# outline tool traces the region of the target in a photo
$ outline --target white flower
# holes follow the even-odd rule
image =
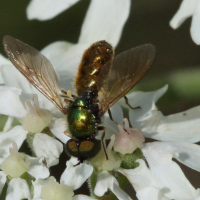
[[[200,1],[198,0],[183,0],[178,11],[177,12],[170,22],[170,26],[175,29],[179,27],[188,17],[192,17],[192,22],[190,30],[191,36],[194,42],[198,45],[200,45],[200,8]]]
[[[132,129],[129,127],[129,123],[127,119],[125,117],[124,122],[124,128],[120,125],[118,125],[119,131],[120,129],[120,134],[117,135],[115,141],[114,145],[114,149],[116,152],[120,152],[122,154],[130,154],[134,152],[137,148],[141,148],[142,146],[142,144],[145,140],[142,131],[139,129]]]
[[[148,143],[139,146],[149,166],[148,168],[146,164],[142,159],[135,160],[140,165],[133,169],[116,168],[110,169],[119,172],[126,176],[136,191],[139,200],[144,200],[148,199],[148,195],[152,195],[152,199],[159,200],[168,200],[177,199],[186,200],[191,199],[191,200],[199,198],[199,189],[196,190],[191,184],[182,171],[178,164],[171,159],[173,158],[193,169],[200,172],[200,146],[192,143],[200,142],[200,134],[199,130],[200,118],[200,107],[193,108],[187,111],[180,113],[167,116],[163,116],[161,112],[157,110],[155,103],[165,92],[167,90],[167,86],[153,92],[134,92],[127,95],[132,107],[136,107],[140,106],[140,109],[129,110],[129,114],[131,123],[134,128],[141,129],[145,137],[155,139],[161,141]],[[102,196],[109,188],[119,199],[128,199],[129,196],[119,189],[117,193],[115,193],[116,179],[106,171],[98,173],[97,182],[95,189],[95,195]],[[125,107],[128,108],[123,99],[119,101],[120,104]],[[124,128],[132,132],[126,123]],[[94,165],[97,170],[99,168]],[[134,147],[134,141],[132,141]],[[126,195],[123,198],[122,195]]]
[[[180,113],[167,116],[163,116],[161,112],[157,110],[155,103],[165,92],[167,89],[167,85],[159,90],[152,92],[134,92],[128,95],[129,101],[133,107],[139,106],[142,108],[129,111],[130,120],[133,127],[141,129],[146,137],[158,140],[161,142],[153,142],[144,144],[141,149],[146,160],[149,166],[149,169],[142,159],[137,161],[140,165],[134,169],[120,169],[118,170],[127,177],[137,192],[138,197],[145,199],[144,191],[151,191],[156,194],[159,194],[161,199],[195,199],[199,191],[195,189],[187,179],[178,164],[172,160],[172,158],[176,159],[180,162],[193,169],[200,172],[200,162],[199,164],[200,156],[200,148],[197,144],[192,144],[200,141],[199,122],[200,124],[200,108],[199,106]],[[127,107],[121,99],[120,104]]]
[[[75,167],[72,164],[72,163],[68,161],[67,163],[67,167],[63,173],[61,177],[60,184],[56,182],[54,178],[52,177],[49,178],[45,180],[37,180],[33,182],[34,190],[34,198],[41,198],[44,200],[48,199],[51,200],[62,200],[66,199],[67,194],[68,198],[67,199],[80,200],[94,200],[94,199],[85,195],[78,195],[72,196],[74,195],[73,190],[75,190],[82,186],[82,185],[89,177],[93,171],[93,167],[89,165],[85,164],[81,164]]]
[[[44,158],[40,159],[32,157],[29,156],[23,153],[18,152],[18,148],[16,143],[13,143],[13,147],[14,148],[10,147],[10,155],[6,158],[5,158],[0,167],[2,171],[0,173],[0,194],[6,181],[6,176],[8,176],[12,178],[9,182],[7,191],[6,200],[20,200],[24,198],[26,198],[30,199],[31,195],[30,194],[30,190],[27,181],[21,178],[22,175],[26,172],[36,179],[36,180],[40,179],[44,179],[48,177],[50,173],[49,172],[48,168],[44,165],[45,160]]]
[[[42,20],[46,20],[54,18],[54,17],[70,7],[74,4],[78,2],[80,0],[56,0],[58,1],[50,0],[42,0],[44,1],[36,0],[31,0],[28,6],[27,7],[27,17],[29,20],[34,19]]]
[[[0,106],[1,114],[7,115],[11,117],[15,117],[22,121],[22,126],[16,126],[9,130],[4,133],[0,133],[0,142],[1,144],[0,149],[2,149],[1,157],[3,158],[7,157],[9,150],[13,142],[16,142],[19,149],[26,137],[27,137],[28,131],[35,132],[33,141],[33,145],[32,147],[34,150],[37,149],[36,154],[38,158],[44,157],[47,159],[48,167],[58,164],[58,159],[63,150],[63,146],[60,142],[53,138],[45,134],[38,132],[43,130],[45,126],[49,125],[52,117],[49,111],[44,109],[40,109],[38,104],[37,97],[35,100],[35,109],[29,102],[29,110],[24,108],[25,101],[26,95],[25,91],[23,92],[19,89],[12,87],[0,86],[0,95],[1,93],[0,101],[1,105]],[[48,102],[45,104],[45,102],[39,101],[40,105],[46,105],[43,107],[48,107]],[[20,83],[22,84],[25,79],[23,76]],[[29,83],[26,80],[25,83],[31,88]],[[35,115],[31,114],[27,114],[29,111],[36,114]],[[49,108],[56,109],[51,104]],[[14,67],[10,69],[16,70]],[[43,96],[41,100],[45,98]],[[37,93],[42,96],[39,92]],[[43,115],[43,120],[41,119]],[[29,119],[26,118],[29,117]]]
[[[100,171],[103,170],[111,171],[119,168],[121,164],[122,160],[121,159],[116,153],[117,152],[112,151],[113,146],[115,141],[115,135],[113,135],[109,144],[106,149],[107,157],[108,155],[108,161],[107,159],[104,151],[102,146],[100,152],[93,158],[90,159],[90,164],[94,166],[94,167]]]

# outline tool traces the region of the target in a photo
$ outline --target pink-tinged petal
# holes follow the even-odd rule
[[[67,167],[61,176],[60,182],[63,181],[64,181],[65,185],[69,186],[71,189],[75,190],[81,187],[84,182],[90,177],[93,171],[93,167],[91,165],[85,164],[81,164],[77,166],[74,167],[72,163],[68,161],[67,163]]]
[[[38,179],[44,179],[48,177],[49,177],[50,173],[48,167],[47,169],[47,164],[45,158],[38,158],[30,157],[29,155],[29,161],[31,161],[31,164],[28,171],[27,172],[37,180]]]
[[[80,0],[56,0],[58,1],[50,0],[42,0],[44,1],[36,0],[32,0],[29,4],[27,8],[27,17],[29,20],[36,19],[43,21],[44,20],[48,20],[53,18],[79,1]]]
[[[82,55],[87,48],[91,45],[91,43],[83,44],[73,44],[66,42],[54,42],[43,49],[41,52],[44,55],[50,60],[54,67],[59,77],[61,86],[64,89],[73,91],[72,83],[77,72],[77,69],[82,57]]]
[[[127,19],[129,15],[130,9],[130,4],[131,4],[130,0],[108,0],[110,1],[104,0],[92,0],[86,15],[84,22],[82,26],[81,33],[78,43],[86,43],[90,44],[97,41],[101,40],[105,40],[115,47],[118,43],[122,33],[123,28]]]
[[[24,199],[28,198],[26,199],[31,199],[31,196],[28,184],[27,183],[24,179],[18,178],[13,178],[8,184],[6,199],[7,200],[19,200]]]
[[[75,195],[75,196],[71,198],[74,200],[95,200],[95,199],[85,195]]]
[[[2,191],[7,179],[6,180],[6,175],[2,172],[4,171],[0,171],[0,195]]]
[[[181,4],[179,9],[170,22],[170,26],[175,29],[179,27],[186,19],[194,14],[196,8],[199,1],[200,0],[183,0]]]
[[[148,187],[159,187],[159,185],[156,179],[144,161],[145,160],[139,159],[136,161],[140,164],[139,165],[137,168],[133,169],[121,169],[117,170],[125,176],[127,177],[127,178],[134,188],[136,192],[140,191]]]
[[[15,126],[15,127],[10,130],[10,131],[2,133],[0,133],[0,165],[3,162],[6,157],[10,155],[9,150],[10,146],[11,148],[13,143],[15,142],[17,145],[18,149],[19,149],[26,138],[28,132],[24,130],[21,126]]]
[[[18,118],[21,118],[25,116],[27,112],[24,107],[20,99],[21,91],[20,89],[7,87],[5,86],[0,86],[0,113],[6,115]]]
[[[116,137],[114,145],[114,151],[119,152],[122,154],[126,154],[128,153],[130,154],[134,152],[137,148],[141,148],[143,143],[145,140],[144,135],[143,137],[143,132],[139,129],[133,129],[129,127],[129,123],[127,119],[126,118],[124,119],[125,125],[125,126],[118,125],[118,126],[120,133]]]
[[[54,135],[55,136],[61,141],[65,144],[70,138],[71,140],[71,138],[67,136],[64,132],[65,131],[67,131],[67,122],[66,118],[61,118],[56,120],[55,120],[50,124],[49,128]]]
[[[192,20],[191,29],[190,28],[191,36],[194,42],[198,45],[200,45],[200,2],[199,0],[197,5],[196,5]]]
[[[33,149],[37,157],[42,158],[40,157],[44,157],[47,161],[47,166],[49,167],[55,165],[57,165],[59,161],[58,159],[63,150],[63,146],[62,143],[55,139],[47,135],[48,134],[36,133],[33,140]]]
[[[136,196],[137,195],[138,200],[149,200],[150,196],[151,198],[151,200],[172,200],[168,198],[163,196],[162,192],[158,188],[152,187],[148,187],[146,188],[145,188],[142,190],[138,192],[137,192]]]
[[[173,153],[171,149],[170,145],[167,146],[163,144],[157,145],[158,141],[154,143],[146,143],[144,149],[143,147],[142,151],[148,163],[150,169],[152,173],[156,179],[159,184],[159,188],[162,189],[163,194],[167,197],[173,199],[177,199],[186,200],[195,198],[195,194],[196,190],[195,189],[190,183],[187,179],[179,166],[176,162],[172,161]]]
[[[118,183],[115,177],[111,175],[106,171],[102,171],[104,172],[99,173],[97,179],[97,183],[94,190],[94,194],[100,197],[104,195],[104,193],[108,191],[109,188],[116,196],[119,200],[131,200],[131,199],[128,194],[127,194],[120,188]]]

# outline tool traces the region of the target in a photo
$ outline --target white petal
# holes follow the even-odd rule
[[[137,195],[138,200],[149,200],[149,197],[151,197],[151,200],[171,200],[168,198],[164,197],[160,190],[154,187],[148,187],[146,188],[145,188],[142,190],[138,192],[137,192],[136,196]]]
[[[145,147],[142,150],[143,153],[147,161],[151,171],[154,176],[157,180],[159,184],[159,188],[162,189],[163,194],[168,198],[185,200],[192,199],[195,197],[195,189],[190,183],[185,176],[178,164],[173,161],[172,160],[172,153],[171,148],[169,145],[167,148],[164,144],[162,147],[161,143],[158,147],[157,143],[147,143]]]
[[[6,175],[2,172],[4,171],[0,171],[0,195],[6,182]]]
[[[129,182],[131,183],[135,190],[137,192],[144,189],[148,187],[157,187],[159,186],[157,181],[155,177],[154,177],[152,173],[149,169],[144,161],[145,160],[140,159],[136,161],[140,164],[139,165],[137,168],[133,169],[122,169],[122,168],[118,170],[118,171],[128,178]]]
[[[9,61],[10,60],[6,58],[0,54],[0,65],[4,65],[11,64],[11,62]]]
[[[179,27],[186,19],[194,14],[196,8],[199,1],[200,0],[183,0],[181,4],[179,9],[170,22],[170,26],[175,29]]]
[[[200,121],[200,106],[198,106],[185,111],[180,113],[174,114],[167,116],[163,116],[160,112],[155,110],[151,112],[151,115],[143,121],[142,121],[138,123],[139,127],[143,131],[145,136],[151,138],[163,141],[183,141],[193,143],[200,141],[200,134],[199,130],[200,126],[199,127]],[[133,116],[130,118],[133,119]]]
[[[42,53],[50,60],[54,67],[59,77],[61,86],[64,89],[73,91],[72,83],[77,72],[77,69],[82,57],[83,52],[90,46],[90,42],[89,44],[79,44],[73,45],[69,43],[65,42],[54,42],[43,49],[41,52]]]
[[[32,84],[29,84],[28,80],[13,66],[11,62],[10,63],[9,65],[3,65],[1,68],[1,70],[4,82],[5,82],[6,86],[15,87],[22,89],[23,92],[31,92],[32,94],[32,88],[29,86]]]
[[[108,112],[106,112],[104,116],[103,123],[103,124],[106,128],[106,132],[105,139],[110,139],[110,137],[114,134],[118,134],[119,132],[118,126],[109,118]],[[119,124],[123,125],[123,115],[122,108],[117,104],[114,105],[110,108],[113,119],[115,121]]]
[[[41,108],[47,109],[54,113],[53,114],[57,115],[57,111],[60,115],[61,112],[55,107],[53,103],[52,103],[40,92],[33,86],[30,83],[14,66],[10,65],[5,65],[7,66],[2,66],[2,75],[6,86],[15,87],[22,89],[23,95],[20,96],[21,99],[23,103],[27,100],[29,99],[32,100],[33,98],[33,94],[37,94],[39,100],[39,104]],[[61,116],[63,116],[62,114]]]
[[[95,200],[95,199],[85,195],[76,195],[71,199],[76,200]]]
[[[55,120],[50,124],[49,128],[54,135],[65,144],[66,144],[66,142],[70,139],[66,134],[65,136],[64,131],[68,130],[67,129],[67,122],[66,118],[62,118]]]
[[[1,73],[1,68],[3,65],[7,65],[10,64],[10,63],[9,59],[7,59],[3,56],[0,54],[0,71]],[[4,84],[4,81],[2,77],[2,75],[0,72],[0,84]]]
[[[7,191],[6,200],[19,200],[24,199],[26,198],[30,200],[31,198],[29,187],[27,183],[24,179],[18,178],[14,178],[9,182]]]
[[[140,93],[142,92],[135,92],[129,95],[128,96],[130,104],[134,107],[141,106],[141,109],[130,110],[130,120],[133,127],[141,129],[144,133],[144,136],[158,140],[167,141],[186,141],[192,143],[200,141],[200,134],[199,130],[200,118],[200,106],[196,107],[180,113],[174,114],[167,116],[163,116],[161,112],[156,109],[155,103],[158,99],[166,91],[167,87],[166,86],[155,92]],[[124,103],[120,99],[120,104],[124,106]]]
[[[7,132],[8,131],[12,128],[12,124],[14,120],[14,117],[8,116],[8,118],[4,126],[3,131],[3,132]]]
[[[43,180],[39,179],[34,181],[32,181],[32,184],[34,188],[34,194],[33,198],[39,198],[40,196],[42,187],[49,181],[49,178],[45,179],[47,180]]]
[[[128,194],[127,194],[120,188],[118,183],[115,177],[111,175],[106,171],[102,171],[104,172],[99,173],[97,178],[97,182],[94,190],[94,194],[100,197],[104,195],[104,193],[108,191],[109,188],[116,196],[119,200],[131,200],[131,199]]]
[[[159,149],[159,150],[163,148],[167,150],[170,150],[170,153],[174,156],[172,157],[176,159],[180,162],[191,168],[200,172],[200,146],[195,144],[191,144],[186,142],[181,142],[175,141],[177,142],[155,142],[154,144],[154,148]]]
[[[27,18],[30,20],[35,19],[42,20],[46,20],[54,18],[56,16],[61,13],[65,10],[72,6],[74,4],[78,2],[80,0],[56,0],[58,1],[50,0],[42,0],[44,1],[36,0],[32,0],[29,4],[27,8]]]
[[[104,0],[92,0],[90,5],[81,30],[81,34],[78,43],[88,43],[90,44],[97,41],[101,40],[105,40],[115,47],[118,43],[121,36],[122,30],[125,23],[129,15],[130,9],[130,0],[108,0],[110,1]]]
[[[190,32],[191,32],[191,36],[194,42],[198,45],[200,45],[200,1],[199,1],[195,8],[195,11],[193,15],[191,27]]]
[[[7,87],[5,86],[0,86],[0,113],[6,115],[15,117],[20,118],[24,117],[25,116],[27,112],[24,107],[20,99],[21,91],[20,89]]]
[[[156,108],[155,104],[160,97],[162,97],[167,90],[168,89],[168,85],[165,85],[165,86],[155,91],[149,92],[140,92],[142,91],[133,92],[127,95],[129,102],[132,107],[136,107],[140,106],[141,108],[140,110],[140,108],[132,110],[130,110],[132,116],[133,115],[138,121],[142,118],[145,118],[150,113],[147,113]],[[129,108],[126,104],[124,99],[123,98],[118,101],[119,105],[129,109]]]
[[[29,159],[31,162],[31,166],[30,166],[28,171],[27,172],[37,180],[38,179],[44,179],[48,177],[49,177],[50,173],[49,170],[46,165],[47,165],[46,162],[45,158],[38,158],[30,157],[29,155]]]
[[[68,161],[67,163],[67,167],[61,176],[60,182],[63,181],[67,186],[71,187],[71,189],[75,190],[81,187],[84,182],[90,177],[93,171],[93,167],[91,165],[85,164],[81,164],[77,166],[74,167],[72,163]]]
[[[40,133],[36,133],[33,142],[33,148],[35,153],[37,157],[42,158],[40,157],[45,157],[47,160],[47,166],[49,167],[58,164],[59,160],[58,159],[63,150],[63,145],[57,140],[45,134]]]
[[[13,146],[11,145],[15,142],[17,145],[18,149],[19,149],[26,138],[28,132],[24,130],[21,126],[16,126],[8,132],[0,133],[0,165],[6,157],[10,154],[9,152],[9,148]]]

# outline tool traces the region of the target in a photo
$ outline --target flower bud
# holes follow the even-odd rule
[[[108,161],[106,158],[105,152],[104,152],[102,147],[101,150],[94,158],[90,159],[90,164],[94,166],[95,168],[99,168],[99,170],[104,170],[111,171],[120,167],[122,161],[120,157],[112,150],[115,139],[115,135],[112,135],[111,140],[106,150],[106,151],[108,157]]]
[[[19,153],[17,148],[17,144],[15,143],[13,143],[13,149],[11,146],[9,150],[10,151],[10,155],[2,162],[1,167],[1,168],[5,174],[10,176],[14,178],[16,178],[20,177],[23,173],[27,172],[30,166],[31,162],[29,160],[27,155],[23,153]]]
[[[145,141],[142,131],[138,129],[133,129],[129,127],[129,123],[127,119],[125,117],[124,121],[125,125],[124,124],[124,128],[120,125],[118,125],[119,131],[120,129],[120,134],[116,136],[116,139],[114,145],[114,149],[116,152],[120,152],[121,154],[125,154],[129,153],[130,154],[134,152],[137,148],[141,148],[144,141]]]
[[[26,115],[22,120],[22,127],[25,128],[23,129],[32,133],[40,133],[43,129],[49,125],[52,119],[52,115],[49,110],[44,109],[40,109],[39,106],[37,95],[35,95],[34,98],[34,107],[29,100],[28,102],[27,100],[27,105],[29,109],[29,111]]]
[[[41,196],[43,200],[72,200],[72,195],[73,197],[74,193],[70,187],[64,184],[63,180],[60,185],[53,177],[50,177],[49,181],[42,187],[41,192]]]

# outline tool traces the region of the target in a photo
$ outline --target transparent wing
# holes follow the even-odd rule
[[[10,36],[5,36],[3,39],[3,43],[6,53],[10,60],[17,69],[27,78],[30,83],[34,86],[53,103],[54,103],[57,108],[59,108],[64,114],[64,110],[61,98],[59,95],[60,90],[58,78],[52,65],[48,59],[35,49],[32,47]]]
[[[100,92],[98,96],[99,98],[99,106],[103,114],[114,104],[121,98],[142,78],[149,68],[152,63],[154,59],[155,54],[155,50],[154,46],[150,44],[146,44],[129,50],[122,53],[117,56],[112,60],[105,65],[98,77],[97,82],[97,87]]]

